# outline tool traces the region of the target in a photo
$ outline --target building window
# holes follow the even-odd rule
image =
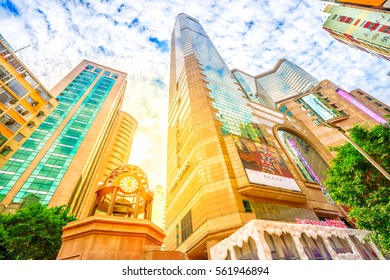
[[[384,108],[384,110],[390,113],[390,109],[388,108]]]
[[[247,243],[244,242],[242,246],[243,247],[234,246],[233,249],[236,255],[237,259],[242,260],[259,260],[257,248],[255,241],[254,242],[253,238],[249,237]]]
[[[5,157],[11,152],[11,148],[8,146],[4,147],[1,151],[0,154]]]
[[[39,104],[39,102],[34,100],[29,96],[28,95],[25,99],[30,105],[34,107],[35,106]]]
[[[317,236],[317,239],[316,239],[309,237],[305,234],[305,233],[301,235],[301,242],[303,246],[305,253],[310,260],[330,260],[332,259],[330,254],[326,248],[324,243],[321,237]]]
[[[33,122],[29,122],[28,125],[28,127],[32,129],[33,128],[35,127],[35,123]]]
[[[88,67],[87,65],[85,69],[87,70],[91,70],[95,67],[91,65],[88,65]]]
[[[0,88],[0,102],[5,106],[8,108],[12,106],[12,105],[16,103],[16,101],[17,100],[13,99],[12,95],[3,88]]]
[[[14,110],[21,115],[24,119],[28,119],[31,115],[29,111],[21,105],[19,104],[14,107]]]
[[[120,76],[119,75],[114,73],[114,75],[113,73],[111,77],[115,79],[116,79]]]
[[[364,22],[363,28],[369,28],[373,26],[375,24],[373,22],[367,21],[368,22]]]
[[[243,202],[244,208],[246,213],[251,213],[253,212],[249,201],[247,200],[243,200]]]
[[[184,217],[181,221],[181,232],[182,242],[183,242],[193,233],[192,222],[191,209]]]
[[[330,236],[332,237],[328,238],[333,250],[338,254],[340,254],[353,253],[351,248],[346,240],[335,236]]]
[[[275,235],[271,235],[266,232],[264,232],[264,236],[267,244],[270,249],[272,258],[274,260],[293,260],[300,259],[299,255],[293,242],[292,238],[290,234],[283,234],[280,236]]]
[[[353,18],[344,16],[343,16],[338,20],[341,22],[347,23],[351,23],[353,20]]]
[[[37,89],[38,92],[43,99],[48,102],[50,99],[51,98],[47,92],[46,92],[40,85]]]
[[[352,242],[355,246],[359,252],[360,255],[366,260],[378,260],[379,258],[369,244],[360,242],[355,236],[351,236],[350,238]]]
[[[363,28],[367,28],[371,30],[375,30],[379,25],[379,23],[370,22],[366,22],[363,26]]]
[[[44,112],[42,111],[40,111],[37,115],[38,118],[41,119],[45,116]]]
[[[103,70],[100,68],[96,68],[94,71],[94,72],[99,73]]]
[[[365,96],[366,99],[370,101],[372,100],[372,98],[368,96]]]
[[[6,144],[7,139],[8,140],[5,136],[0,133],[0,146],[2,146],[5,142]]]
[[[104,71],[103,75],[106,76],[110,76],[111,72],[109,71]]]
[[[390,34],[390,26],[384,25],[377,31]]]
[[[34,79],[31,77],[29,73],[25,72],[23,75],[25,80],[26,80],[29,85],[33,88],[35,88],[36,85],[38,85],[38,82]]]
[[[337,14],[335,14],[332,18],[333,21],[337,16]]]
[[[20,133],[18,133],[14,138],[15,141],[19,142],[25,137]]]
[[[24,88],[20,82],[15,79],[13,80],[12,80],[7,84],[10,89],[17,95],[20,97],[22,97],[28,93],[28,91]]]
[[[15,132],[21,127],[19,123],[18,123],[12,118],[7,114],[3,114],[0,118],[0,123],[1,123],[13,132]]]
[[[5,83],[7,81],[13,77],[1,64],[0,66],[0,80]]]

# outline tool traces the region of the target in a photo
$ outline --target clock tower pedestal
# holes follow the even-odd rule
[[[78,259],[91,260],[171,260],[185,259],[185,255],[181,252],[171,251],[162,251],[161,247],[164,241],[165,232],[151,221],[152,206],[154,194],[149,188],[146,174],[139,167],[132,165],[123,165],[112,171],[105,181],[98,186],[95,195],[94,204],[91,209],[89,217],[71,222],[63,228],[62,243],[57,259],[62,260],[74,260]]]

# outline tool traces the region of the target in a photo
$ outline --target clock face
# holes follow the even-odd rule
[[[137,179],[131,176],[127,176],[121,180],[120,185],[123,191],[130,193],[135,191],[138,187],[138,183]]]

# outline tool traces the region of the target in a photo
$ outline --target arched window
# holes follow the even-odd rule
[[[325,179],[325,174],[328,167],[327,163],[323,159],[313,147],[308,143],[300,137],[287,130],[278,130],[278,136],[281,141],[291,157],[307,181],[311,182],[320,183]]]
[[[322,183],[326,178],[326,172],[328,168],[328,164],[326,162],[316,150],[306,141],[299,136],[291,132],[286,130],[280,129],[278,132],[278,136],[283,145],[304,177],[306,181],[312,182],[316,183],[320,185],[325,195],[329,198],[329,196]]]

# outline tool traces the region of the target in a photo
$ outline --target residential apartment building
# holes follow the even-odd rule
[[[333,38],[349,46],[369,53],[378,58],[390,60],[390,13],[386,10],[379,11],[360,7],[353,7],[341,5],[336,5],[328,4],[324,10],[324,12],[330,14],[323,26],[323,27]]]
[[[390,1],[388,0],[320,0],[326,2],[330,2],[344,5],[360,7],[369,7],[369,8],[381,10],[386,9],[390,9]]]
[[[10,46],[0,33],[0,168],[7,162],[26,140],[49,115],[54,109],[58,103],[54,96],[47,90],[15,54]]]

